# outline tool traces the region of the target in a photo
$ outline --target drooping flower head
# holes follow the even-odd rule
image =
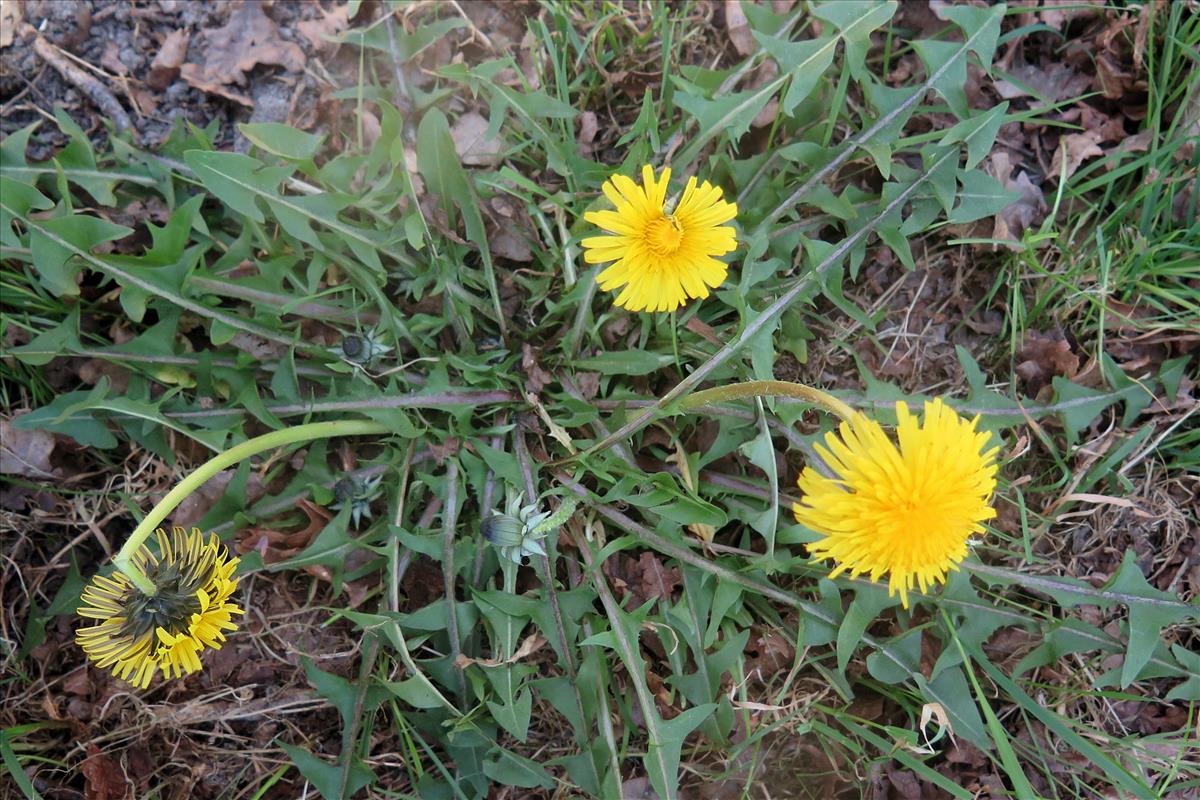
[[[990,503],[996,484],[996,448],[985,450],[990,435],[975,430],[978,418],[966,421],[938,399],[926,403],[921,424],[903,402],[898,402],[897,448],[878,423],[860,413],[825,436],[825,446],[817,444],[817,450],[835,476],[827,477],[807,466],[797,480],[803,497],[793,508],[796,520],[824,537],[807,546],[813,557],[835,561],[830,578],[849,570],[852,578],[867,573],[872,581],[888,574],[890,595],[898,594],[908,608],[907,592],[917,585],[922,592],[939,582],[966,557],[969,536],[985,531],[981,523],[996,515]]]
[[[143,545],[133,557],[134,563],[158,589],[151,597],[138,588],[119,570],[108,577],[96,576],[83,592],[79,616],[99,623],[77,629],[76,641],[98,668],[110,669],[114,675],[145,689],[160,668],[167,678],[192,673],[201,669],[199,656],[206,648],[219,649],[229,631],[237,629],[231,617],[244,612],[230,600],[239,580],[232,576],[239,562],[213,533],[206,539],[198,527],[189,532],[177,526],[169,534],[160,528],[156,532],[158,554]]]
[[[722,200],[722,189],[691,177],[673,210],[668,210],[666,197],[671,170],[666,167],[656,182],[653,168],[647,164],[642,171],[642,186],[625,175],[614,175],[603,184],[603,192],[615,209],[587,212],[583,217],[609,234],[582,239],[587,264],[613,263],[597,276],[598,285],[606,291],[621,288],[615,303],[632,311],[671,311],[685,304],[688,298],[704,298],[724,281],[729,267],[715,257],[730,253],[737,245],[734,227],[723,225],[737,217],[736,204]]]

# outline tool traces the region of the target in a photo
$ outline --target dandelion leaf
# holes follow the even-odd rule
[[[1102,589],[1106,592],[1118,592],[1125,596],[1121,600],[1128,606],[1128,645],[1120,676],[1120,688],[1126,688],[1139,677],[1159,642],[1161,630],[1168,625],[1190,618],[1200,618],[1200,607],[1194,606],[1190,608],[1179,602],[1173,594],[1153,588],[1146,580],[1136,562],[1135,552],[1131,549],[1126,552],[1119,570]]]
[[[839,32],[845,44],[845,62],[853,78],[860,81],[867,69],[866,58],[871,46],[871,33],[891,20],[898,6],[897,0],[888,0],[882,3],[875,0],[832,0],[815,6],[812,12],[814,16],[833,25]]]

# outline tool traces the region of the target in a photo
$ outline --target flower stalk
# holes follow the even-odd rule
[[[157,587],[136,564],[134,557],[146,540],[175,508],[187,497],[219,472],[245,459],[264,451],[296,443],[334,437],[386,433],[389,429],[381,423],[356,420],[341,420],[304,424],[275,431],[250,439],[219,454],[203,464],[181,481],[157,503],[135,529],[113,560],[116,567],[146,596],[151,597],[157,593]]]
[[[776,380],[758,380],[715,387],[692,393],[679,401],[677,408],[682,412],[690,411],[706,405],[751,397],[766,396],[782,396],[797,399],[819,407],[847,421],[853,419],[857,413],[851,406],[829,393],[803,384]]]

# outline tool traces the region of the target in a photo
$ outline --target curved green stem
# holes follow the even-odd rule
[[[156,504],[136,528],[114,558],[114,563],[147,597],[156,594],[156,587],[134,562],[133,557],[151,534],[182,501],[220,471],[260,452],[296,443],[331,437],[361,435],[388,432],[389,428],[379,423],[355,420],[343,420],[305,424],[286,428],[250,439],[219,454],[203,464],[180,482]]]
[[[692,393],[678,402],[678,410],[687,411],[706,405],[742,398],[762,396],[783,396],[798,399],[820,407],[848,421],[856,415],[855,410],[843,401],[824,391],[802,384],[792,382],[773,380],[761,380],[716,387]]]

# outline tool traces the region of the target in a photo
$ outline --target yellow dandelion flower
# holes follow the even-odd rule
[[[829,478],[806,466],[797,481],[803,497],[792,507],[797,521],[824,536],[807,547],[814,558],[834,560],[831,578],[848,570],[853,578],[868,572],[872,581],[889,574],[889,595],[899,594],[904,607],[908,607],[907,592],[917,585],[922,592],[939,582],[966,557],[969,536],[985,531],[981,523],[996,516],[990,501],[996,485],[996,448],[984,451],[990,436],[976,430],[977,418],[967,422],[939,399],[925,403],[923,422],[919,424],[904,403],[897,403],[899,448],[888,437],[879,424],[860,413],[825,436],[825,445],[816,448],[836,477]]]
[[[598,285],[606,291],[622,288],[614,303],[632,311],[671,311],[685,304],[688,298],[705,298],[725,280],[729,266],[716,258],[734,250],[737,244],[734,228],[723,224],[737,217],[737,204],[722,200],[722,189],[691,177],[672,212],[667,210],[666,196],[671,170],[666,167],[656,182],[653,168],[647,164],[642,171],[642,186],[625,175],[615,175],[603,184],[603,193],[616,209],[587,212],[583,217],[609,234],[582,239],[587,264],[613,263],[597,276]]]
[[[225,632],[237,629],[232,616],[243,612],[230,599],[239,582],[233,575],[239,562],[213,533],[206,539],[197,527],[189,532],[176,526],[170,534],[157,529],[158,555],[143,545],[134,556],[134,563],[158,589],[152,597],[142,592],[123,574],[115,571],[111,577],[96,576],[84,591],[79,616],[100,622],[77,630],[76,640],[91,661],[141,688],[146,688],[160,668],[166,678],[193,673],[202,667],[198,656],[207,648],[218,649],[225,640]]]

